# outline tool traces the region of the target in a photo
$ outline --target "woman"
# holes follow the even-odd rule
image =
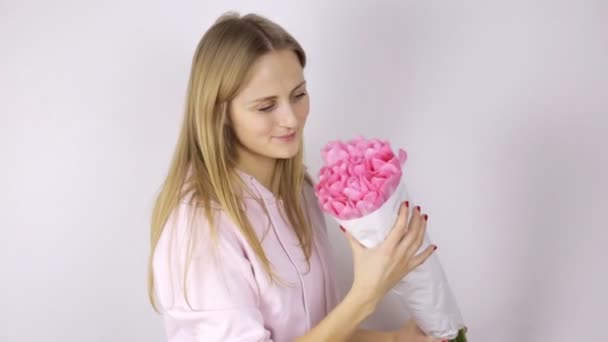
[[[427,258],[434,249],[430,248],[414,257],[427,226],[418,206],[408,224],[405,204],[387,240],[377,248],[367,249],[347,234],[354,257],[354,282],[348,294],[339,302],[336,292],[333,265],[324,219],[315,199],[312,181],[303,164],[302,134],[309,110],[309,101],[303,71],[307,56],[296,40],[278,25],[254,13],[242,17],[227,12],[204,35],[195,52],[188,90],[187,108],[172,163],[153,210],[149,293],[153,306],[163,313],[168,341],[302,341],[431,341],[411,322],[396,332],[361,331],[357,326],[373,312],[381,298],[397,281]]]

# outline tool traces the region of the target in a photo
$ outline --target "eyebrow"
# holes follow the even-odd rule
[[[261,98],[260,98],[250,101],[250,103],[255,103],[277,98],[276,94],[272,96],[269,96]],[[306,80],[300,83],[300,84],[293,88],[292,92],[294,91],[303,85],[306,84]]]

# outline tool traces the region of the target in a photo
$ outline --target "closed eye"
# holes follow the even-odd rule
[[[260,109],[259,110],[259,111],[264,112],[270,112],[275,106],[274,104]],[[308,94],[306,93],[302,93],[295,96],[298,100],[302,98]]]
[[[273,105],[259,109],[259,111],[266,112],[267,112],[271,111],[274,107],[274,105]]]
[[[306,93],[302,93],[295,96],[298,98],[300,98],[305,96],[306,95],[308,94]]]

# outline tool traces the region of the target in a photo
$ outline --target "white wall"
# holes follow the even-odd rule
[[[307,50],[310,62],[306,72],[313,103],[305,140],[310,168],[319,169],[319,149],[331,138],[349,138],[359,133],[386,138],[409,152],[408,171],[411,189],[430,216],[429,230],[469,326],[471,341],[603,341],[608,308],[607,226],[605,222],[608,164],[608,6],[605,1],[298,1],[215,1],[33,1],[1,0],[0,5],[0,213],[2,236],[0,240],[0,341],[163,341],[162,323],[147,304],[145,284],[149,216],[152,200],[166,169],[176,139],[192,54],[201,35],[221,13],[228,9],[265,14],[290,30]],[[351,277],[350,251],[334,223],[327,219],[337,251],[342,289],[347,290]],[[384,329],[397,328],[402,318],[389,298],[365,326]]]

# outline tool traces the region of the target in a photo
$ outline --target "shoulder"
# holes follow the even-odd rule
[[[218,249],[231,249],[237,252],[244,252],[242,241],[237,237],[235,224],[229,219],[224,210],[217,205],[211,204],[208,211],[201,206],[190,200],[181,200],[174,208],[165,225],[155,251],[160,256],[165,255],[182,261],[188,258],[207,257],[209,252]]]
[[[254,307],[259,294],[251,263],[242,242],[234,232],[234,225],[221,210],[212,210],[208,213],[196,206],[181,202],[173,211],[172,216],[165,226],[154,252],[153,263],[153,276],[158,303],[166,310],[184,310],[191,311],[190,304],[196,312],[233,309],[237,307]],[[213,226],[209,221],[209,215],[213,215]]]

